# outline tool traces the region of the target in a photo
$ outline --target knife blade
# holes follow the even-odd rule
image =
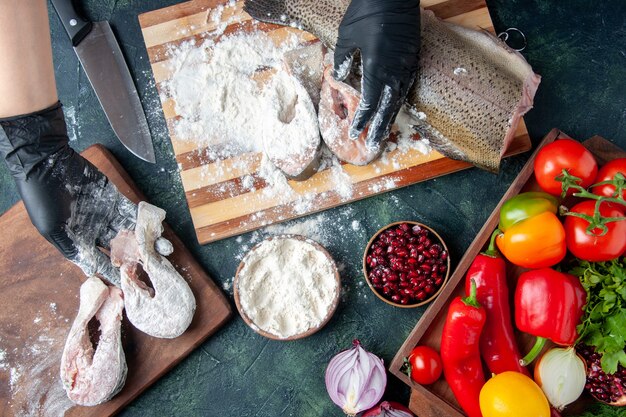
[[[90,22],[82,18],[76,11],[71,0],[52,0],[53,5],[59,16],[66,31],[72,42],[74,49],[93,88],[109,122],[121,143],[136,156],[148,162],[155,163],[155,156],[152,140],[145,115],[135,86],[119,46],[108,22]]]

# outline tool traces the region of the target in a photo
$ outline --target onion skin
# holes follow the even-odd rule
[[[364,413],[361,417],[414,417],[414,414],[408,408],[403,405],[396,402],[390,402],[384,401]]]
[[[583,392],[586,381],[586,364],[583,358],[576,353],[573,347],[563,348],[556,347],[545,352],[535,366],[534,371],[534,377],[535,381],[541,388],[550,403],[557,411],[561,411],[566,406],[577,400]]]
[[[326,369],[325,380],[327,391],[332,401],[341,408],[347,415],[352,416],[369,409],[378,403],[385,391],[387,380],[386,371],[382,359],[362,348],[359,340],[354,340],[352,348],[341,352],[332,358]]]

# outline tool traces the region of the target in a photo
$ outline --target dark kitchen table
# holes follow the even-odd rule
[[[371,234],[387,223],[400,220],[417,220],[435,227],[448,243],[453,260],[459,259],[527,159],[528,153],[504,161],[498,176],[474,168],[328,211],[316,220],[318,224],[346,225],[340,233],[329,233],[324,242],[338,263],[343,265],[342,278],[344,289],[339,308],[330,322],[322,331],[302,341],[282,343],[265,339],[250,330],[236,314],[231,321],[125,409],[121,416],[342,416],[327,396],[324,385],[324,369],[330,358],[341,349],[349,347],[352,339],[359,338],[366,348],[376,353],[389,363],[425,308],[404,310],[393,308],[373,296],[363,284],[361,261],[363,248]],[[517,27],[527,35],[529,45],[523,53],[543,79],[535,100],[535,107],[525,118],[534,145],[554,126],[580,140],[599,134],[626,149],[626,4],[624,0],[600,1],[578,0],[488,0],[496,30]],[[163,0],[130,1],[84,0],[84,8],[91,19],[111,22],[138,88],[153,136],[158,164],[152,166],[132,156],[116,139],[76,57],[55,13],[50,11],[55,67],[60,98],[64,104],[73,148],[81,150],[95,143],[102,143],[116,156],[151,202],[167,210],[167,220],[212,277],[223,286],[232,303],[230,283],[239,261],[235,258],[252,238],[252,233],[200,247],[196,240],[137,19],[137,14],[177,3]],[[4,164],[0,164],[0,214],[19,200],[14,185]],[[409,390],[391,375],[386,398],[408,402]],[[626,411],[597,407],[586,415],[626,415]],[[360,221],[360,227],[350,227],[354,220]]]

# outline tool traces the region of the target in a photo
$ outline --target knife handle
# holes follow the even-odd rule
[[[71,41],[73,46],[77,46],[91,30],[92,26],[92,22],[86,20],[81,17],[76,10],[73,3],[73,0],[51,0],[52,3]]]

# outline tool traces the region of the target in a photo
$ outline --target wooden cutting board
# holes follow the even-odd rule
[[[0,416],[108,416],[113,415],[169,370],[223,324],[231,314],[231,306],[218,288],[202,269],[169,226],[165,225],[164,236],[173,243],[175,250],[169,259],[188,282],[196,297],[197,307],[191,326],[181,337],[169,340],[153,338],[137,330],[124,318],[122,329],[123,344],[128,366],[128,376],[123,390],[109,402],[95,407],[73,406],[67,398],[59,377],[60,360],[66,337],[78,309],[79,300],[78,296],[79,288],[85,277],[79,268],[63,258],[56,249],[40,236],[30,222],[24,207],[21,201],[0,217],[2,235],[0,246]],[[121,166],[104,147],[95,144],[82,154],[94,164],[129,198],[135,202],[145,199]]]
[[[343,166],[353,186],[352,198],[342,199],[337,192],[329,170],[318,173],[304,182],[289,181],[298,198],[305,195],[314,197],[304,210],[292,201],[285,203],[281,196],[269,196],[263,193],[264,181],[255,175],[261,159],[260,154],[243,154],[227,160],[210,160],[202,156],[207,150],[189,138],[177,137],[172,127],[177,116],[174,102],[161,84],[173,75],[169,65],[168,50],[187,41],[194,41],[199,48],[203,39],[221,39],[212,34],[220,22],[228,23],[225,34],[241,31],[263,30],[278,42],[289,33],[297,34],[303,44],[316,40],[308,33],[289,28],[268,24],[253,25],[251,17],[242,10],[243,1],[237,1],[235,7],[227,7],[222,13],[215,8],[227,4],[228,0],[194,0],[140,15],[139,19],[157,87],[161,97],[164,114],[167,120],[174,152],[179,163],[183,185],[199,242],[206,243],[250,231],[270,224],[295,218],[470,167],[467,163],[451,160],[434,151],[424,155],[415,150],[397,156],[395,151],[389,154],[388,163],[380,160],[363,167],[348,165]],[[445,20],[473,28],[483,28],[493,32],[493,25],[484,0],[422,0],[421,5]],[[523,120],[518,127],[516,137],[507,150],[507,156],[530,150],[531,144]],[[254,191],[244,186],[243,178],[249,175],[256,179]],[[247,169],[227,169],[243,160]],[[216,169],[217,164],[221,164],[221,169]]]

